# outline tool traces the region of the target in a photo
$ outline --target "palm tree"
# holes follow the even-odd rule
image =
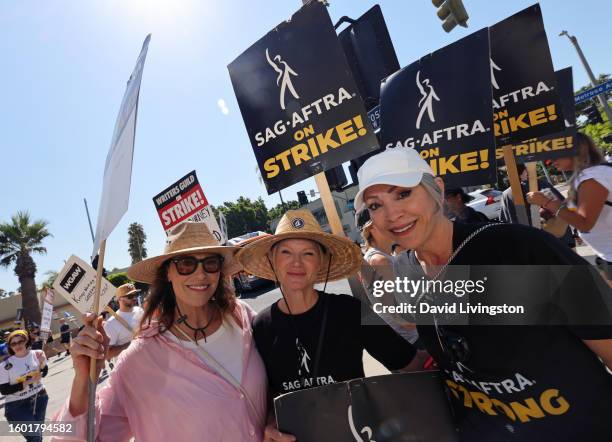
[[[42,290],[47,289],[51,289],[53,285],[59,274],[59,272],[51,270],[48,271],[44,273],[47,277],[46,280],[42,283],[40,289]]]
[[[31,222],[29,213],[25,211],[20,211],[11,217],[11,223],[0,223],[0,266],[5,267],[15,264],[14,271],[19,280],[22,297],[22,305],[25,321],[40,323],[41,315],[35,282],[36,266],[31,256],[32,253],[46,254],[47,250],[42,245],[43,240],[51,235],[46,228],[48,224],[45,220],[38,220]]]

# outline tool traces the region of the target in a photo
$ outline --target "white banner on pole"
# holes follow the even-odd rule
[[[53,289],[67,300],[81,313],[91,312],[93,309],[93,305],[97,274],[96,270],[83,260],[73,254],[67,261],[65,265],[59,273],[53,285]],[[100,306],[106,306],[115,295],[116,289],[108,280],[102,277],[100,292]]]
[[[126,89],[115,125],[114,131],[104,170],[102,195],[98,212],[98,217],[92,257],[97,255],[101,242],[107,238],[128,208],[131,179],[133,152],[137,115],[139,91],[150,38],[150,33],[144,42],[134,70],[128,81]]]

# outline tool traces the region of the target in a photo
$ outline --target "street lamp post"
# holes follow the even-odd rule
[[[588,75],[592,86],[595,87],[598,85],[595,77],[581,49],[575,36],[570,35],[567,31],[563,30],[558,36],[567,36],[571,42],[574,46],[583,65]],[[612,111],[609,106],[604,94],[599,94],[598,98],[608,118],[608,124],[612,126]]]

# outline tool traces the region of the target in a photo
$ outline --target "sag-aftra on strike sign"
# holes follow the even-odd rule
[[[274,192],[378,148],[377,142],[342,49],[325,6],[319,2],[312,2],[303,7],[286,22],[281,23],[232,62],[228,67],[234,89],[251,143],[268,192]]]

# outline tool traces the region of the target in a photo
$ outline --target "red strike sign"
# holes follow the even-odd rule
[[[195,184],[188,192],[177,196],[175,200],[158,210],[158,213],[163,225],[164,229],[167,230],[196,214],[208,205],[208,202],[199,184]]]

